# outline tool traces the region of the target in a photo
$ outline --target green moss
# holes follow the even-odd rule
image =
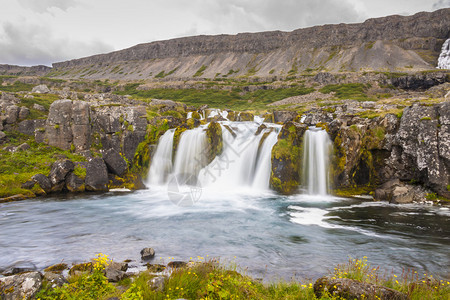
[[[197,111],[193,111],[195,112],[192,112],[192,118],[200,120],[201,119],[200,115]]]
[[[177,127],[174,133],[173,148],[173,157],[175,157],[175,154],[178,147],[178,145],[180,141],[182,133],[188,129],[188,128],[182,126],[178,126],[180,127]]]
[[[194,77],[198,77],[202,76],[204,72],[207,68],[207,66],[206,65],[202,65],[196,72],[193,76]]]
[[[73,174],[83,179],[86,177],[86,168],[79,165],[77,165],[74,169]]]
[[[68,265],[64,263],[60,263],[60,264],[53,265],[46,268],[43,270],[46,272],[60,273],[65,270],[68,269]]]
[[[336,84],[328,85],[318,90],[322,93],[328,94],[334,91],[336,96],[338,99],[352,99],[360,101],[364,101],[373,100],[367,96],[367,91],[369,87],[367,84],[357,83],[350,83],[346,84]]]
[[[420,119],[422,121],[427,120],[431,120],[431,118],[429,117],[424,117]]]
[[[219,123],[215,122],[211,122],[208,126],[206,131],[208,147],[208,164],[217,156],[221,154],[223,150],[222,128],[221,127]]]

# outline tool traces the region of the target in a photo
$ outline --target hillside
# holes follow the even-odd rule
[[[344,72],[353,71],[413,71],[434,69],[443,43],[449,37],[450,17],[450,9],[442,9],[431,13],[423,12],[410,16],[393,16],[371,19],[359,24],[344,24],[317,26],[288,32],[243,33],[235,35],[202,36],[188,37],[142,44],[123,50],[53,64],[53,69],[49,76],[61,78],[114,79],[136,80],[170,78],[168,79],[200,78],[293,76],[298,74],[316,71]]]

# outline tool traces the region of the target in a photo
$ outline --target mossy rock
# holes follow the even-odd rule
[[[77,264],[72,266],[69,271],[69,275],[75,275],[78,273],[91,273],[93,269],[93,264],[90,262],[86,263]]]
[[[131,190],[135,190],[144,189],[145,187],[140,176],[138,174],[128,173],[123,176],[124,177],[114,176],[114,177],[110,179],[108,186],[109,189],[123,188]]]
[[[263,115],[264,118],[264,122],[273,123],[274,123],[274,118],[273,113],[268,113]]]
[[[61,264],[56,264],[48,267],[43,270],[46,272],[58,273],[58,274],[63,272],[64,270],[68,269],[68,265],[64,263],[59,263]]]
[[[197,111],[193,111],[192,114],[192,118],[195,119],[200,120],[201,119],[200,115]]]
[[[178,127],[177,127],[174,133],[173,142],[173,153],[172,157],[175,157],[176,151],[178,147],[181,137],[182,133],[190,128],[185,124],[182,125]]]
[[[208,155],[207,159],[208,159],[207,163],[209,164],[214,158],[222,153],[223,149],[222,127],[219,123],[215,122],[211,122],[208,126],[206,131],[208,147]]]
[[[241,112],[239,115],[239,121],[243,121],[241,122],[248,121],[254,121],[254,115],[252,113],[248,112]]]
[[[303,138],[304,134],[308,128],[306,125],[293,122],[287,122],[282,128],[278,137],[278,140],[272,149],[271,162],[272,160],[272,167],[270,179],[270,185],[272,189],[282,194],[292,194],[297,191],[301,181],[300,173],[302,165],[302,156]]]
[[[230,121],[236,121],[236,113],[233,111],[229,111],[227,115],[227,119]]]

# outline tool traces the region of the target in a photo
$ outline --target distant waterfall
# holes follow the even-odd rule
[[[440,55],[438,59],[438,68],[443,69],[450,69],[450,39],[447,39],[444,43],[442,47],[442,49]]]
[[[166,181],[168,176],[172,171],[172,151],[173,145],[174,129],[171,129],[164,134],[160,139],[156,150],[153,156],[149,172],[149,183],[152,185],[157,185],[164,184]]]
[[[329,164],[332,145],[331,141],[326,131],[312,126],[310,129],[305,132],[304,141],[303,149],[304,147],[303,162],[303,183],[309,195],[327,195],[330,183],[329,180]]]

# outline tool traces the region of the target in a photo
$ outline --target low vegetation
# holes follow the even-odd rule
[[[142,272],[137,276],[124,279],[116,284],[109,283],[104,273],[104,269],[111,261],[104,254],[99,254],[92,264],[92,271],[69,277],[68,282],[61,287],[52,288],[48,283],[44,282],[44,287],[37,295],[36,299],[61,299],[108,299],[114,297],[121,299],[249,299],[342,299],[342,298],[325,293],[319,298],[315,296],[313,283],[307,280],[300,282],[294,280],[289,282],[281,281],[265,284],[245,274],[235,265],[224,266],[216,260],[211,260],[204,262],[201,256],[198,262],[190,262],[187,267],[175,269],[159,288],[152,288],[150,282],[156,275],[148,271]],[[429,275],[420,276],[416,271],[405,271],[400,275],[393,274],[383,275],[379,267],[374,268],[367,263],[367,258],[361,259],[350,259],[347,264],[339,265],[329,274],[329,278],[347,278],[383,286],[394,289],[407,295],[412,300],[421,299],[447,299],[450,294],[450,282],[436,279]],[[364,295],[364,299],[378,299],[375,295]]]
[[[15,132],[6,132],[9,142],[1,146],[0,153],[0,183],[0,198],[20,194],[27,196],[34,196],[30,190],[20,188],[21,184],[29,180],[34,175],[40,173],[48,176],[52,163],[65,156],[73,161],[85,161],[84,157],[74,154],[69,151],[64,151],[58,148],[43,144],[35,143],[34,138]],[[30,149],[24,150],[9,151],[7,148],[16,147],[26,142],[30,145]]]

